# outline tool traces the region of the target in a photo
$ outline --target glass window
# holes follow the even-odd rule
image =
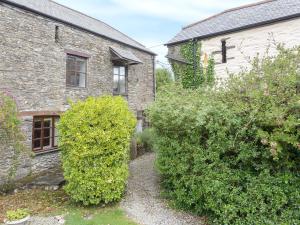
[[[67,86],[78,87],[86,87],[86,83],[87,65],[87,59],[85,58],[80,57],[71,55],[67,55],[66,77],[66,82]]]
[[[127,93],[127,68],[124,66],[114,66],[113,71],[114,75],[113,76],[113,93],[116,95],[126,95]]]
[[[40,151],[44,151],[57,147],[58,137],[58,135],[56,125],[59,120],[59,116],[46,116],[44,117],[34,117],[33,122],[33,126],[32,145],[33,151],[40,152]]]

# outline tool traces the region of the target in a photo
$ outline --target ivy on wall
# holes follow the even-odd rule
[[[203,85],[212,85],[214,82],[215,72],[214,68],[215,64],[214,60],[211,56],[207,61],[207,65],[203,65],[201,61],[201,46],[202,48],[201,42],[190,41],[180,46],[180,52],[181,56],[185,61],[187,63],[179,63],[171,60],[171,64],[172,68],[176,81],[180,81],[184,88],[191,88],[193,89]]]
[[[9,183],[15,176],[17,168],[19,164],[19,157],[26,149],[23,143],[24,139],[24,136],[20,128],[20,121],[18,118],[18,110],[15,102],[13,98],[7,94],[0,92],[0,153],[3,157],[2,151],[7,152],[11,147],[12,151],[11,153],[12,155],[12,163],[9,171],[7,175],[7,183]]]

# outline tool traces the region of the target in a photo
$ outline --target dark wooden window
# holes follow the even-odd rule
[[[71,55],[68,54],[67,57],[66,76],[66,82],[67,86],[74,87],[86,87],[87,64],[87,58]]]
[[[227,63],[227,53],[226,40],[222,40],[222,63]]]
[[[123,66],[114,66],[113,71],[113,78],[114,82],[113,91],[114,95],[127,95],[127,75],[128,71],[127,67]]]
[[[59,118],[58,116],[37,116],[33,118],[33,126],[32,143],[32,147],[33,151],[37,152],[50,150],[57,147],[58,135],[58,133],[56,127],[56,123],[58,122]]]
[[[59,26],[55,26],[55,41],[56,43],[59,42]]]

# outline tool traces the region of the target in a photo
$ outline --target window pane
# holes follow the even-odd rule
[[[86,61],[84,60],[79,60],[78,59],[77,64],[76,72],[86,73]]]
[[[126,76],[120,76],[119,86],[120,88],[120,94],[125,94],[126,92],[125,77]]]
[[[67,71],[75,71],[75,62],[76,64],[75,58],[71,56],[67,56]]]
[[[82,73],[79,73],[78,76],[78,86],[81,87],[85,87],[86,86],[85,77],[86,79],[86,74]]]
[[[66,84],[70,86],[81,87],[86,87],[86,70],[87,60],[84,58],[73,56],[68,56],[67,59],[67,63],[66,80]]]
[[[44,137],[50,137],[51,135],[51,129],[49,128],[45,128],[44,131]]]
[[[41,140],[34,140],[33,146],[34,145],[33,147],[34,149],[41,148]]]
[[[67,72],[67,76],[66,79],[67,77],[66,81],[67,85],[74,86],[76,86],[76,77],[75,75],[76,73],[72,71],[73,72]]]
[[[34,139],[41,138],[41,129],[37,130],[34,130],[34,134],[33,137]]]
[[[43,147],[50,147],[50,138],[46,138],[44,139],[43,140]]]
[[[114,67],[114,75],[119,75],[119,67]]]
[[[34,128],[41,128],[41,121],[39,120],[34,120]]]
[[[114,92],[118,92],[119,75],[118,77],[118,75],[114,75],[114,83],[113,90]]]
[[[121,76],[125,76],[125,67],[120,67],[120,74]]]
[[[47,128],[51,127],[52,119],[45,119],[44,122],[44,127]]]

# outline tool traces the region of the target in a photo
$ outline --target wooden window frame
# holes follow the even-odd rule
[[[32,130],[32,148],[33,152],[37,153],[42,152],[50,151],[57,148],[59,146],[55,145],[55,139],[58,137],[56,133],[55,132],[56,125],[55,121],[60,117],[58,116],[52,116],[54,115],[49,116],[43,115],[45,116],[35,116],[33,117]],[[49,141],[50,147],[46,147],[45,149],[44,142],[45,138],[44,133],[44,121],[47,119],[51,119],[50,129],[51,131],[49,137]],[[35,128],[35,122],[36,120],[40,120],[41,122],[41,128]],[[41,131],[41,135],[39,138],[35,138],[34,135],[36,130],[40,130]],[[34,148],[34,143],[36,140],[40,140],[40,148]],[[52,131],[52,136],[51,134]]]
[[[87,70],[88,58],[83,56],[67,53],[66,60],[66,85],[67,87],[80,88],[86,88],[87,86]],[[76,73],[75,74],[76,77],[76,74],[84,74],[85,83],[84,87],[82,87],[79,85],[73,85],[68,83],[68,72]],[[76,65],[74,71],[70,70],[68,70],[68,61],[69,57],[75,58],[75,66],[78,59],[78,61],[81,60],[81,61],[84,60],[85,62],[85,71],[84,73],[76,70]]]
[[[114,69],[117,68],[119,69],[119,72],[118,77],[122,76],[124,75],[120,75],[120,71],[120,67],[124,67],[125,69],[125,76],[124,74],[125,80],[125,93],[120,93],[120,83],[119,81],[118,84],[118,91],[113,90],[113,95],[129,96],[128,95],[128,66],[123,64],[116,63],[113,65],[113,83],[114,81],[114,76],[118,74],[116,74],[114,73]],[[120,81],[120,79],[118,80]],[[113,85],[114,87],[114,84]]]

